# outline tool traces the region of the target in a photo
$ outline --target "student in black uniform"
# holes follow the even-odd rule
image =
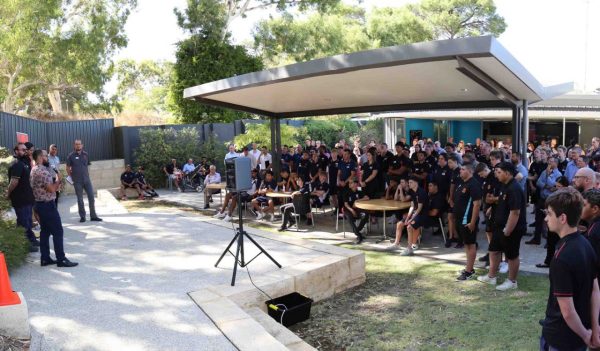
[[[309,177],[306,183],[311,183],[317,180],[319,171],[320,169],[319,160],[319,156],[315,151],[311,156],[311,161],[310,159],[308,170],[309,168]]]
[[[342,160],[338,162],[337,188],[338,198],[338,203],[344,204],[346,197],[344,193],[348,191],[348,184],[350,179],[356,177],[356,172],[357,166],[355,162],[351,158],[352,153],[350,149],[345,149],[343,152],[343,156]]]
[[[426,189],[426,183],[428,179],[429,174],[431,174],[431,168],[429,164],[425,161],[426,155],[424,151],[420,151],[416,153],[417,155],[417,161],[414,162],[412,166],[412,176],[419,179],[419,186]]]
[[[588,346],[595,348],[599,345],[592,345],[592,322],[597,323],[600,311],[598,307],[598,272],[596,255],[592,246],[578,230],[577,226],[580,220],[584,202],[581,195],[574,188],[564,188],[556,191],[548,197],[545,204],[547,208],[545,220],[550,231],[557,233],[561,239],[557,244],[557,249],[551,264],[549,277],[550,281],[550,286],[545,318],[542,323],[542,335],[540,341],[540,350],[586,350]]]
[[[291,214],[294,209],[293,205],[290,203],[281,206],[280,210],[282,211],[283,215],[283,219],[282,226],[277,231],[283,231],[287,229],[288,223],[292,223],[292,218]],[[297,178],[297,185],[299,190],[295,191],[291,194],[292,198],[296,196],[300,196],[306,194],[310,192],[310,188],[309,183],[305,183],[302,178]],[[307,216],[307,224],[312,226],[312,213],[308,211]]]
[[[354,206],[356,201],[360,199],[369,199],[358,190],[358,180],[351,176],[348,180],[348,190],[344,192],[344,207],[345,209],[344,214],[357,238],[356,244],[360,244],[365,239],[361,232],[367,222],[367,215],[359,209]],[[357,227],[355,221],[360,218],[359,224]]]
[[[438,192],[443,195],[444,198],[447,199],[450,187],[451,181],[452,173],[448,165],[448,155],[444,153],[438,156],[437,166],[433,168],[431,177],[432,181],[436,183],[438,187]]]
[[[360,185],[362,189],[363,193],[371,199],[378,198],[379,188],[379,184],[377,181],[380,170],[380,165],[376,161],[376,154],[375,156],[376,149],[373,147],[368,150],[367,155],[367,162],[364,163],[361,168],[361,174]]]
[[[427,218],[429,201],[427,193],[424,189],[419,186],[421,180],[418,178],[413,176],[408,180],[409,190],[409,195],[411,198],[412,204],[405,222],[407,224],[408,236],[408,242],[407,249],[401,253],[402,256],[412,256],[414,253],[414,249],[418,249],[417,245],[419,236],[421,235],[421,229],[427,222]]]
[[[159,196],[154,189],[145,179],[144,171],[145,171],[143,166],[139,166],[138,171],[134,174],[136,182],[137,182],[141,190],[142,190],[150,196],[153,197],[157,197]]]
[[[132,188],[136,190],[138,194],[138,199],[143,200],[144,196],[142,191],[137,181],[134,173],[132,170],[131,165],[127,164],[124,172],[121,174],[120,179],[121,182],[119,191],[121,200],[127,200],[126,193],[126,188]]]
[[[339,168],[339,164],[338,149],[334,147],[331,151],[331,159],[327,171],[329,176],[328,181],[330,189],[330,195],[334,208],[334,214],[336,213],[336,209],[343,205],[338,202],[337,183],[337,177]]]
[[[440,219],[445,212],[447,208],[447,202],[444,194],[439,192],[439,187],[436,181],[431,181],[428,185],[428,192],[429,204],[428,208],[429,224],[434,227],[438,227],[439,223],[438,217]],[[440,235],[440,227],[431,235]]]
[[[463,248],[464,245],[455,226],[454,205],[454,190],[459,186],[462,181],[460,177],[460,160],[454,155],[448,156],[448,165],[451,171],[450,184],[448,199],[449,204],[448,213],[448,239],[445,245],[446,248],[449,248],[454,241],[456,244],[455,248]]]
[[[329,198],[330,186],[327,180],[327,173],[322,170],[319,174],[319,178],[312,185],[311,200],[314,206],[320,208],[325,205],[329,204]]]
[[[581,219],[587,223],[589,223],[585,234],[594,249],[597,257],[600,258],[600,189],[590,189],[583,193],[584,202]]]
[[[309,171],[310,163],[309,154],[305,149],[302,153],[302,156],[297,167],[297,171],[298,177],[303,179],[306,182],[309,178]]]
[[[520,264],[519,257],[520,242],[522,237],[526,232],[526,201],[524,191],[513,176],[516,172],[514,165],[510,162],[503,162],[496,166],[496,176],[498,180],[502,185],[501,189],[498,195],[498,202],[495,211],[495,218],[492,238],[489,245],[490,269],[488,274],[478,277],[479,281],[495,285],[497,281],[496,277],[502,254],[503,252],[507,259],[509,268],[508,277],[504,283],[496,287],[496,290],[504,291],[512,289],[517,289],[517,276]]]
[[[453,198],[454,204],[453,215],[454,213],[455,227],[464,245],[466,256],[467,256],[465,269],[461,273],[457,280],[462,281],[466,280],[474,276],[475,272],[473,268],[476,254],[476,237],[478,225],[479,212],[481,204],[481,185],[473,178],[474,168],[472,164],[465,164],[460,167],[460,174],[461,182],[455,187]]]

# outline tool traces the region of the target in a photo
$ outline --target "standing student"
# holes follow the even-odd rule
[[[48,158],[50,166],[53,171],[58,174],[60,171],[60,159],[58,155],[58,151],[56,145],[52,143],[49,147],[49,153]],[[56,198],[55,202],[58,203],[58,199],[60,195],[60,186],[56,193]]]
[[[575,189],[566,188],[558,190],[548,197],[545,204],[547,208],[545,220],[550,231],[556,232],[560,237],[555,254],[550,266],[550,286],[545,318],[542,323],[542,335],[540,341],[540,350],[586,350],[588,346],[597,348],[598,332],[599,300],[597,260],[592,246],[577,229],[583,209],[583,198]]]
[[[465,164],[460,167],[460,177],[462,181],[455,189],[453,198],[454,204],[454,212],[455,227],[464,246],[466,255],[466,263],[465,268],[457,278],[460,282],[473,277],[475,273],[474,268],[474,264],[476,253],[476,238],[482,195],[480,183],[473,177],[474,169],[473,164]]]
[[[81,140],[77,139],[74,143],[74,151],[69,154],[67,158],[67,173],[72,178],[78,202],[78,210],[80,218],[80,222],[86,222],[86,213],[83,198],[83,193],[84,189],[88,198],[88,204],[90,212],[90,221],[102,221],[102,219],[97,216],[95,208],[94,193],[93,186],[90,179],[88,168],[90,164],[89,157],[86,151],[83,150],[83,145]]]

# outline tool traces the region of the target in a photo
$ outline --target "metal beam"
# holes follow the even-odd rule
[[[512,149],[515,150],[520,150],[520,141],[521,134],[520,136],[521,117],[520,115],[521,111],[520,106],[519,106],[515,104],[512,109]]]
[[[504,102],[508,104],[513,104],[515,105],[519,103],[519,99],[511,93],[511,92],[480,69],[474,65],[465,58],[457,55],[456,59],[459,65],[456,69],[477,83]]]
[[[529,128],[528,105],[528,101],[523,99],[522,104],[522,113],[521,136],[521,148],[520,146],[521,157],[523,165],[528,168],[527,151],[527,146],[529,139]]]

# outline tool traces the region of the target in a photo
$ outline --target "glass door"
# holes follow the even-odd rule
[[[434,137],[433,135],[434,140],[432,141],[440,141],[441,145],[444,146],[448,136],[448,121],[444,120],[436,120],[438,121],[434,121]]]

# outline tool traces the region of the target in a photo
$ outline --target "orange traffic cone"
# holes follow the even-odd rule
[[[13,291],[12,290],[10,281],[5,260],[4,253],[0,252],[0,306],[13,305],[20,304],[21,302],[18,294]]]

